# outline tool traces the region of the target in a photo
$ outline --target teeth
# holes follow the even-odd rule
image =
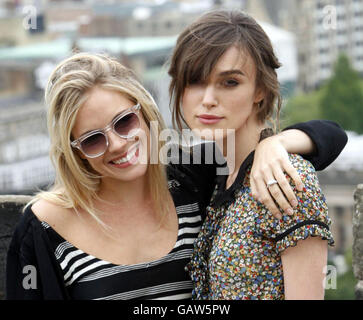
[[[111,161],[115,164],[120,164],[130,161],[134,156],[135,155],[138,148],[138,145],[133,148],[132,149],[132,150],[128,152],[127,156],[114,161]]]

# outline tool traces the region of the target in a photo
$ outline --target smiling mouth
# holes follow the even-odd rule
[[[130,161],[136,154],[139,149],[140,142],[138,142],[128,150],[127,155],[118,159],[111,161],[110,162],[117,165],[125,163]]]

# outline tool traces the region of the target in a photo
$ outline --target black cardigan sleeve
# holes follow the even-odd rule
[[[198,144],[189,149],[187,148],[181,148],[179,145],[175,144],[169,146],[169,155],[168,176],[169,180],[174,178],[182,182],[183,185],[199,195],[199,201],[202,208],[207,206],[210,202],[210,199],[216,183],[216,174],[227,174],[228,167],[227,169],[225,160],[214,142],[203,142],[205,143]]]
[[[313,141],[316,147],[314,153],[307,155],[302,155],[305,159],[311,162],[317,171],[323,170],[331,164],[339,155],[344,148],[348,140],[347,135],[343,129],[335,122],[327,120],[311,120],[311,121],[295,124],[284,129],[283,131],[290,129],[297,129],[306,133]]]
[[[6,281],[6,300],[43,300],[42,293],[38,285],[39,274],[37,271],[38,267],[35,261],[30,261],[20,252],[10,249],[7,256]]]

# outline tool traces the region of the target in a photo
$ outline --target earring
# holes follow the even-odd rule
[[[261,109],[262,105],[262,101],[258,102],[260,103],[256,103],[253,105],[257,106],[258,109]]]

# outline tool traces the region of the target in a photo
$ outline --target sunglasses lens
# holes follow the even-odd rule
[[[114,125],[114,129],[116,133],[127,138],[130,135],[132,135],[132,131],[139,128],[140,124],[138,116],[134,113],[130,113],[120,118]]]
[[[88,137],[81,142],[81,147],[83,152],[87,155],[92,156],[97,155],[104,152],[106,150],[107,144],[105,135],[101,133],[96,133]]]

